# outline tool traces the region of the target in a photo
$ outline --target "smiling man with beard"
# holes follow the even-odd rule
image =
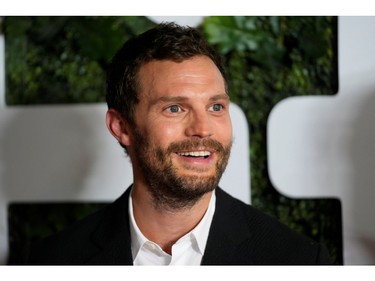
[[[133,169],[133,183],[120,198],[102,210],[77,223],[68,229],[37,244],[31,249],[27,264],[93,264],[162,265],[186,265],[317,264],[329,264],[330,260],[325,247],[298,234],[268,216],[232,197],[219,188],[218,184],[228,162],[232,141],[232,127],[229,112],[230,103],[225,72],[220,59],[198,31],[189,27],[182,27],[172,23],[162,23],[156,27],[126,42],[113,58],[108,74],[106,123],[109,130],[130,157]]]

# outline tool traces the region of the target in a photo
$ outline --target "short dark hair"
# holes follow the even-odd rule
[[[197,56],[201,55],[209,57],[218,68],[222,75],[227,88],[227,81],[225,71],[220,57],[204,38],[202,34],[196,29],[186,26],[181,26],[174,23],[161,23],[155,27],[127,41],[114,56],[108,70],[107,77],[107,89],[106,100],[109,108],[113,108],[119,112],[129,123],[132,127],[134,124],[134,107],[139,101],[137,75],[141,66],[153,60],[170,60],[178,62]]]

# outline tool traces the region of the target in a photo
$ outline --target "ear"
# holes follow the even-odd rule
[[[117,140],[119,142],[124,146],[129,146],[132,142],[130,127],[127,121],[123,118],[119,112],[114,109],[110,109],[107,111],[106,118],[106,123],[107,127],[110,132]]]

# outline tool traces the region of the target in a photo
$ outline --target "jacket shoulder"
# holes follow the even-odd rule
[[[43,265],[72,265],[95,264],[108,264],[131,263],[130,238],[130,234],[127,215],[128,209],[128,197],[131,189],[129,189],[114,202],[97,211],[62,231],[33,244],[28,252],[26,260],[26,264]]]
[[[92,233],[95,231],[96,227],[100,222],[106,212],[106,209],[97,211],[83,219],[80,220],[62,231],[32,243],[28,251],[26,259],[26,264],[35,265],[72,264],[78,264],[87,259],[91,256],[94,255],[97,250],[92,241]]]
[[[215,233],[219,233],[222,239],[226,239],[228,243],[234,245],[236,250],[233,253],[232,260],[237,264],[266,264],[270,265],[283,264],[329,264],[331,263],[327,250],[324,246],[309,238],[293,230],[269,215],[231,196],[219,188],[216,193],[217,197],[217,201],[216,210],[212,227],[212,234],[215,240]]]

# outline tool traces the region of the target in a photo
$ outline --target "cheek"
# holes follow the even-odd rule
[[[181,136],[182,132],[181,133],[181,128],[175,124],[171,124],[164,122],[165,123],[154,124],[149,127],[149,131],[148,132],[152,142],[157,143],[162,147],[166,148],[171,142],[174,142],[178,140]]]
[[[220,138],[221,141],[228,142],[232,141],[232,133],[233,135],[232,129],[232,125],[230,119],[224,121],[216,123],[216,134],[218,138]]]

